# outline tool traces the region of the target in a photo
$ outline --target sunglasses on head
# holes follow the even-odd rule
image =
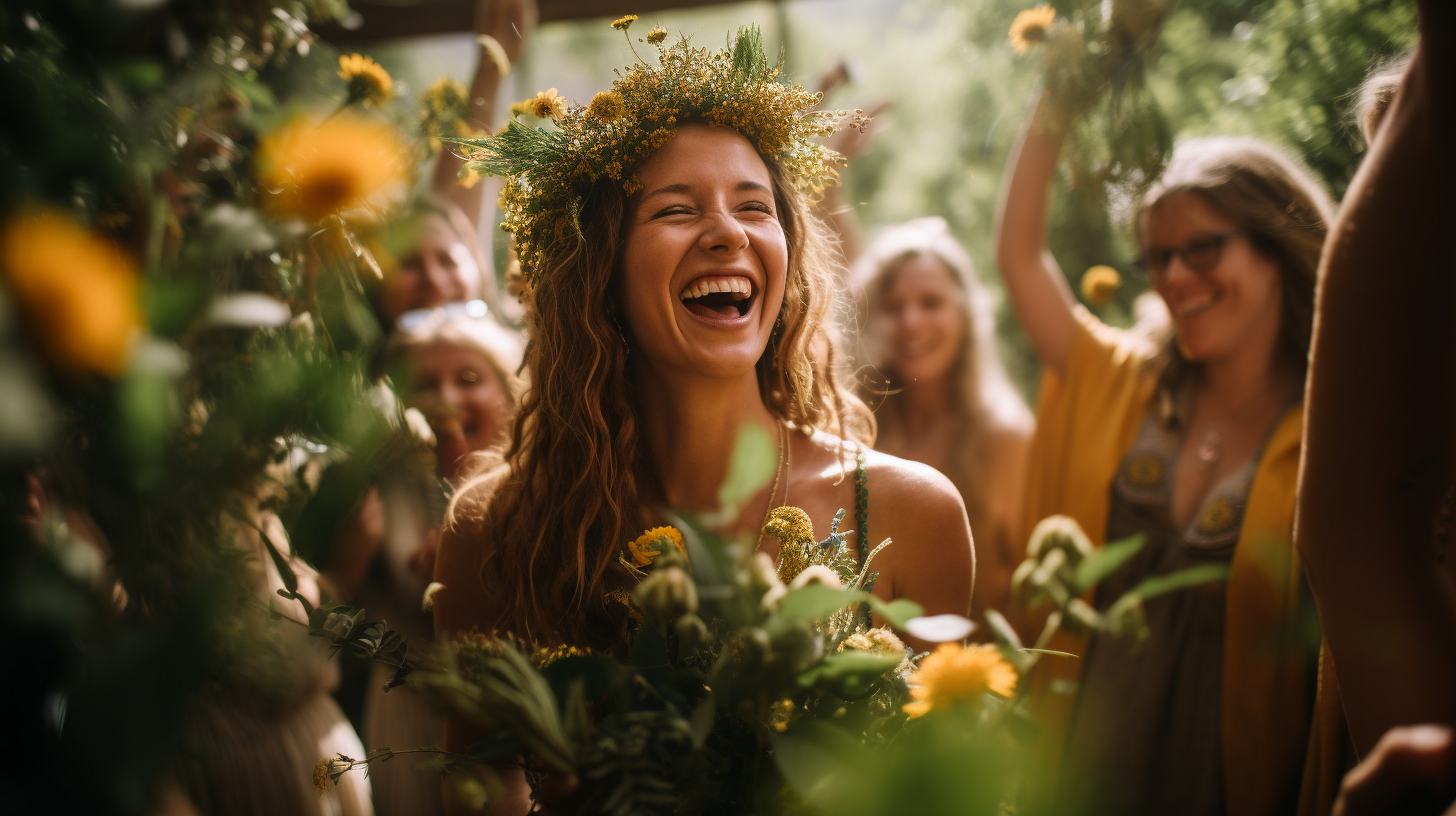
[[[1196,273],[1204,273],[1211,270],[1219,264],[1225,244],[1235,238],[1246,237],[1247,233],[1241,230],[1233,230],[1206,236],[1197,239],[1180,249],[1152,248],[1145,252],[1143,256],[1132,263],[1137,266],[1146,270],[1153,277],[1165,274],[1174,257],[1180,259],[1185,266]]]
[[[413,332],[418,331],[430,325],[452,319],[481,319],[486,317],[489,311],[486,301],[477,299],[463,302],[450,302],[438,307],[410,310],[400,314],[396,321],[396,329],[403,332]]]

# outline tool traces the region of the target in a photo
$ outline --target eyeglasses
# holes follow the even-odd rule
[[[396,329],[403,332],[414,332],[436,323],[454,319],[482,319],[488,315],[488,306],[485,301],[477,299],[463,302],[450,302],[438,307],[412,310],[400,314],[396,321]]]
[[[1219,264],[1225,244],[1229,241],[1241,237],[1246,237],[1246,232],[1239,230],[1233,230],[1200,238],[1181,249],[1153,248],[1133,263],[1149,272],[1150,276],[1159,277],[1165,274],[1173,258],[1177,257],[1191,270],[1197,273],[1207,273]]]

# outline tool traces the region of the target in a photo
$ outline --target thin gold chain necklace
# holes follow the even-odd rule
[[[784,472],[787,468],[789,457],[789,448],[786,438],[786,428],[782,422],[778,422],[778,453],[774,483],[769,494],[762,523],[761,524],[754,552],[758,552],[761,548],[763,538],[770,514],[775,506],[775,501]],[[785,484],[784,504],[787,504],[787,485]]]

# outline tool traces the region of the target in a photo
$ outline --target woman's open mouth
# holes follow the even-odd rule
[[[679,295],[679,299],[690,313],[707,321],[716,323],[736,321],[747,315],[753,303],[754,296],[752,280],[744,276],[713,276],[700,278],[687,286]]]

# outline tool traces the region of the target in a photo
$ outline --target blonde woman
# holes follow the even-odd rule
[[[864,322],[861,338],[869,367],[860,373],[861,397],[874,409],[877,426],[876,450],[932,466],[950,478],[963,499],[976,540],[978,568],[973,607],[975,618],[987,607],[1007,611],[1010,575],[1025,550],[1012,531],[1019,509],[1032,422],[1030,412],[1011,383],[996,350],[994,305],[977,279],[971,259],[940,217],[927,217],[888,228],[877,235],[855,265],[853,280]]]

